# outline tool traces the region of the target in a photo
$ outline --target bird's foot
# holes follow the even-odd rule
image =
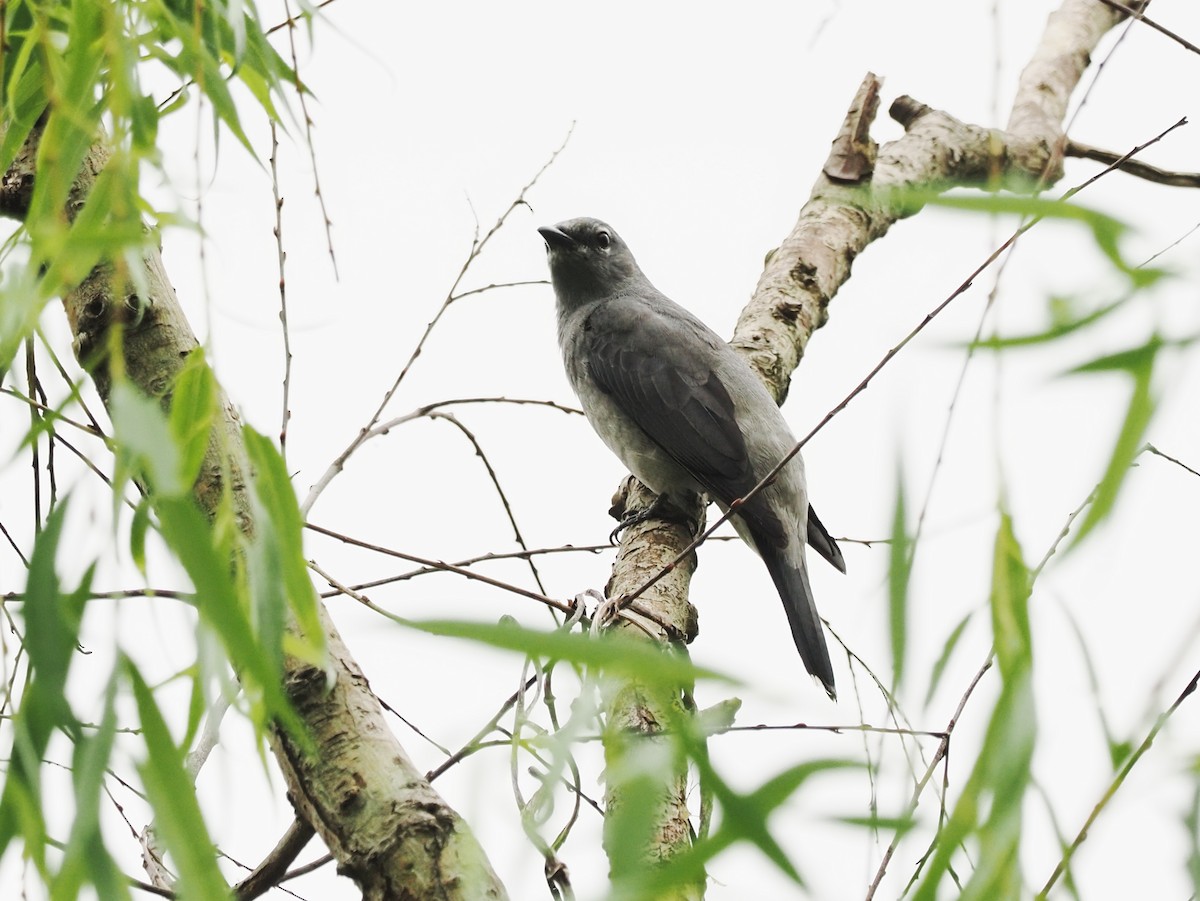
[[[680,524],[695,532],[696,528],[696,518],[694,514],[675,504],[667,494],[657,495],[649,506],[626,515],[623,499],[610,508],[609,514],[621,521],[609,535],[609,542],[615,546],[619,543],[621,533],[636,525],[651,519],[658,519]]]

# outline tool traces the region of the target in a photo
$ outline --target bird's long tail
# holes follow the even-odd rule
[[[836,700],[836,694],[833,671],[823,631],[823,625],[817,612],[807,574],[802,547],[796,553],[792,545],[782,548],[764,547],[765,542],[758,542],[760,552],[783,602],[797,649],[808,672],[820,681],[831,699]]]

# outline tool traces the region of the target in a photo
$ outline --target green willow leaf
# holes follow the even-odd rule
[[[248,696],[263,703],[266,717],[278,719],[301,743],[307,740],[302,725],[283,692],[278,651],[264,647],[251,625],[232,566],[231,548],[214,546],[214,530],[190,496],[159,498],[155,505],[162,535],[183,566],[196,589],[196,604],[203,620],[219,637],[232,665],[239,674]]]
[[[176,498],[187,495],[192,487],[179,477],[183,468],[181,455],[159,402],[146,396],[137,388],[125,380],[119,380],[113,385],[109,405],[119,461],[131,472],[142,479],[157,497]]]
[[[64,501],[55,506],[38,536],[30,560],[22,610],[25,628],[24,647],[29,659],[30,677],[12,721],[12,744],[0,802],[0,855],[18,833],[24,836],[25,850],[41,873],[47,872],[45,857],[46,834],[41,793],[40,768],[52,734],[58,728],[74,734],[78,725],[65,695],[68,674],[76,652],[83,610],[90,595],[94,566],[88,568],[75,592],[64,591],[55,568],[68,504]]]
[[[1075,368],[1074,373],[1126,372],[1133,383],[1128,405],[1122,425],[1115,442],[1104,474],[1096,489],[1093,500],[1082,523],[1075,534],[1070,547],[1077,547],[1092,530],[1108,517],[1115,505],[1117,498],[1135,459],[1144,443],[1146,432],[1156,408],[1156,401],[1152,392],[1152,380],[1155,362],[1164,342],[1155,335],[1145,344],[1139,347],[1098,358]]]
[[[667,888],[704,878],[706,864],[724,850],[739,842],[747,842],[756,846],[781,872],[798,885],[803,886],[804,882],[800,872],[773,837],[768,822],[772,813],[786,802],[813,777],[826,772],[862,768],[861,762],[841,759],[817,759],[793,766],[771,778],[750,793],[738,793],[713,768],[702,739],[698,737],[693,740],[685,739],[689,756],[695,764],[703,784],[710,789],[721,810],[721,826],[710,836],[695,843],[691,849],[678,855],[661,867],[646,874],[643,887],[646,899],[657,897]]]
[[[533,657],[568,661],[579,665],[593,667],[609,673],[631,676],[653,682],[688,683],[695,679],[709,679],[735,684],[735,680],[711,670],[696,666],[681,655],[610,633],[597,639],[584,635],[524,628],[509,620],[495,624],[448,620],[416,621],[395,617],[394,621],[402,625],[435,635],[468,639]]]
[[[931,672],[929,687],[924,698],[923,707],[928,708],[948,664],[973,614],[968,612],[956,625],[951,631]]]
[[[956,897],[969,901],[1019,897],[1022,884],[1018,853],[1021,830],[1022,805],[1031,782],[1031,765],[1036,733],[1036,716],[1032,683],[1032,645],[1028,614],[1029,574],[1008,513],[1002,510],[994,548],[994,565],[990,601],[997,663],[1002,682],[1001,692],[989,720],[983,746],[943,828],[913,896],[914,901],[936,901],[941,880],[949,873],[954,852],[973,835],[979,848],[972,856],[973,869],[969,880]]]
[[[104,791],[104,779],[110,764],[116,731],[115,701],[118,676],[114,670],[106,689],[100,724],[93,734],[81,733],[76,740],[72,764],[75,807],[69,837],[63,852],[61,868],[50,883],[50,901],[75,901],[85,883],[94,886],[98,897],[117,901],[131,897],[127,881],[105,846],[100,821],[101,800],[108,801]]]
[[[1023,561],[1021,550],[1013,531],[1011,517],[1003,511],[994,547],[993,577],[990,601],[996,658],[1003,678],[1010,679],[1028,671],[1032,665],[1032,650],[1027,601],[1029,594],[1029,571]]]
[[[1040,332],[1014,336],[985,338],[975,342],[971,346],[981,349],[998,350],[1032,346],[1048,343],[1062,338],[1099,321],[1123,306],[1129,298],[1125,297],[1104,305],[1084,315],[1067,318],[1056,318],[1050,328]]]
[[[146,561],[146,538],[150,525],[150,505],[148,500],[142,497],[135,508],[130,527],[130,547],[131,557],[135,565],[143,576],[147,576]]]
[[[218,413],[218,397],[216,380],[208,364],[202,348],[197,348],[191,353],[177,376],[171,395],[168,425],[172,440],[179,453],[179,483],[191,487],[197,478],[211,439],[212,428]]]
[[[247,453],[255,473],[253,485],[256,498],[261,506],[256,542],[271,544],[270,565],[278,571],[274,581],[285,590],[282,598],[296,619],[308,645],[310,659],[319,659],[324,653],[324,631],[320,622],[317,597],[307,566],[303,545],[303,522],[295,492],[282,456],[271,441],[249,427],[244,427],[243,438]]]
[[[147,796],[155,812],[154,831],[161,837],[179,871],[179,881],[175,889],[178,897],[185,899],[219,899],[232,897],[217,865],[215,848],[211,840],[192,784],[183,765],[183,754],[172,740],[166,724],[149,687],[135,666],[126,659],[124,668],[137,704],[147,756],[139,769]]]

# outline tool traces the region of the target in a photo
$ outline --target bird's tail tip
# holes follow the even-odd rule
[[[767,550],[762,556],[778,590],[785,609],[795,644],[807,671],[819,682],[830,699],[836,701],[836,694],[833,669],[823,632],[823,627],[812,596],[801,546],[798,556],[790,556],[785,552]]]
[[[824,690],[830,700],[835,703],[837,702],[837,693],[836,688],[832,680],[827,682],[819,677],[813,676],[814,680],[818,682]]]

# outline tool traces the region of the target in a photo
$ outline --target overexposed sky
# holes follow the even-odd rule
[[[461,269],[477,220],[484,233],[575,125],[565,150],[468,273],[463,288],[548,277],[537,226],[584,214],[607,219],[625,238],[653,283],[727,336],[756,282],[764,256],[790,229],[865,72],[886,78],[876,140],[900,136],[885,109],[901,93],[975,123],[1003,127],[1017,78],[1054,4],[1033,2],[656,3],[384,4],[339,0],[325,9],[311,50],[300,35],[321,188],[330,217],[340,279],[333,278],[302,130],[292,126],[279,149],[293,365],[288,461],[301,497],[367,420]],[[941,730],[988,648],[986,596],[1001,483],[1028,561],[1035,564],[1102,473],[1129,391],[1122,378],[1060,374],[1157,331],[1177,337],[1198,332],[1197,232],[1156,262],[1180,274],[1104,324],[1048,350],[975,357],[954,413],[914,572],[908,686],[900,696],[914,728]],[[1035,773],[1070,836],[1104,792],[1111,772],[1074,623],[1084,638],[1115,736],[1136,742],[1197,668],[1199,596],[1194,569],[1200,480],[1153,456],[1133,472],[1114,519],[1084,548],[1048,568],[1032,602],[1040,732]],[[147,185],[159,206],[195,215],[199,185],[204,244],[183,230],[164,235],[164,263],[226,389],[251,424],[268,435],[279,432],[283,367],[267,126],[247,118],[262,166],[226,136],[195,154],[194,105],[161,129],[170,183]],[[995,280],[988,272],[805,448],[811,497],[833,535],[868,540],[887,536],[901,459],[913,515],[925,496],[964,352]],[[796,374],[784,416],[803,435],[1016,227],[1013,221],[928,209],[864,252]],[[471,445],[447,422],[416,421],[366,445],[313,508],[311,521],[411,553],[449,560],[514,548],[511,526]],[[842,701],[834,707],[803,673],[765,568],[739,543],[704,547],[691,593],[702,619],[694,659],[742,679],[740,723],[887,723],[879,693],[832,648]],[[538,407],[477,407],[455,411],[490,457],[530,547],[600,544],[613,526],[605,511],[623,470],[581,419]],[[448,397],[504,396],[574,403],[559,360],[549,286],[474,295],[450,308],[388,410],[393,416]],[[378,694],[440,743],[455,749],[485,722],[520,680],[520,660],[483,649],[405,631],[339,598],[332,615]],[[1184,768],[1200,745],[1200,713],[1185,703],[1075,859],[1082,898],[1187,897]],[[779,838],[809,881],[811,896],[792,888],[756,850],[736,848],[713,863],[709,899],[861,897],[888,840],[829,822],[831,816],[867,813],[872,787],[863,774],[817,780],[773,819]],[[1200,57],[1139,26],[1108,59],[1118,28],[1095,56],[1108,62],[1070,132],[1076,140],[1125,153],[1185,115],[1195,118]],[[1080,228],[1047,222],[1027,234],[1003,272],[992,322],[1006,335],[1044,328],[1051,295],[1093,306],[1116,297],[1123,286]],[[272,795],[241,724],[232,716],[200,783],[215,838],[237,858],[256,864],[291,821],[276,778]],[[474,828],[513,898],[546,897],[539,859],[522,836],[508,789],[507,752],[483,752],[436,784]],[[813,561],[814,590],[823,616],[880,677],[888,679],[886,547],[846,543],[847,576]],[[1200,193],[1111,174],[1076,198],[1133,226],[1123,250],[1136,263],[1164,249],[1200,221]],[[93,614],[94,656],[77,662],[80,698],[89,698],[88,673],[106,672],[111,636],[163,678],[191,658],[187,612],[138,600]],[[862,736],[789,731],[714,738],[714,762],[732,782],[749,789],[799,759],[864,755]],[[370,593],[399,615],[547,621],[530,603],[442,574]],[[1195,355],[1165,356],[1156,386],[1164,400],[1148,440],[1196,468],[1200,459]],[[580,899],[602,898],[606,885],[598,818],[586,811],[563,852]],[[612,554],[547,556],[537,562],[549,592],[561,598],[605,584]],[[345,583],[382,577],[408,568],[310,535],[308,553]],[[912,788],[896,742],[869,737],[881,815],[898,815]],[[999,680],[990,673],[966,712],[952,753],[951,796],[962,785]],[[1031,885],[1041,887],[1058,854],[1045,808],[1031,795],[1024,848]],[[1200,170],[1200,138],[1191,124],[1148,151],[1144,159],[1167,169]],[[953,626],[977,611],[934,700],[924,709],[925,679]],[[900,846],[879,897],[898,897],[929,840],[927,831]],[[0,458],[0,517],[12,530],[28,468]],[[1159,0],[1151,14],[1196,42],[1200,11],[1180,0]],[[329,868],[299,893],[310,899],[357,897]],[[401,741],[423,768],[442,755],[396,722]],[[12,403],[0,412],[6,452],[24,421]],[[19,563],[0,545],[0,581],[8,591]],[[1062,190],[1102,167],[1070,160]],[[111,839],[135,872],[137,847],[115,827]],[[487,572],[529,585],[526,568],[496,565]],[[66,325],[52,308],[45,320],[67,354]],[[169,565],[151,563],[151,585],[178,580]],[[11,854],[0,868],[0,886],[20,884]],[[697,698],[706,707],[732,690],[706,684]],[[602,795],[595,758],[585,770],[585,790]],[[105,587],[124,587],[117,565],[104,565]],[[929,826],[938,810],[931,791],[918,812]]]

